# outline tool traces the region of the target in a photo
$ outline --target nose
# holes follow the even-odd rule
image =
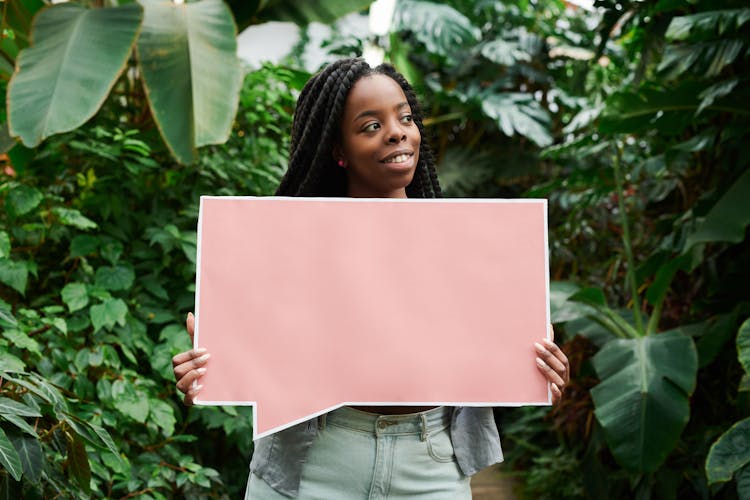
[[[391,126],[386,136],[388,144],[394,144],[406,141],[406,134],[400,122],[397,122]]]

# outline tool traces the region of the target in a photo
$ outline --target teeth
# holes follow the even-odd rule
[[[384,162],[387,163],[401,163],[405,162],[409,159],[409,155],[407,154],[401,154],[385,160]]]

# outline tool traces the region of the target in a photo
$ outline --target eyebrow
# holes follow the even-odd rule
[[[355,117],[353,121],[357,121],[361,118],[369,116],[377,116],[380,112],[373,110],[366,110],[361,112]],[[409,106],[408,102],[404,101],[393,107],[397,111]]]

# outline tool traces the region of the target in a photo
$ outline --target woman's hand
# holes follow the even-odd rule
[[[535,348],[538,355],[536,362],[538,368],[551,384],[552,399],[555,404],[561,399],[563,390],[569,381],[569,362],[567,357],[554,342],[548,339],[544,339],[541,343],[535,343]],[[550,324],[550,330],[554,340],[554,331]]]
[[[173,369],[175,377],[177,381],[176,385],[178,390],[185,394],[183,402],[187,405],[192,405],[194,399],[202,388],[201,384],[193,383],[206,373],[205,365],[210,356],[203,347],[184,352],[176,355],[173,359]],[[187,331],[192,341],[194,332],[194,324],[195,320],[193,314],[189,313],[187,317],[186,324]]]

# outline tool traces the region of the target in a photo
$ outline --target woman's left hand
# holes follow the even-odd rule
[[[551,384],[552,399],[554,404],[559,402],[566,385],[569,383],[569,362],[567,357],[554,342],[548,339],[544,339],[541,343],[534,343],[537,354],[536,363],[538,368]],[[554,339],[554,332],[550,326],[550,327]]]

